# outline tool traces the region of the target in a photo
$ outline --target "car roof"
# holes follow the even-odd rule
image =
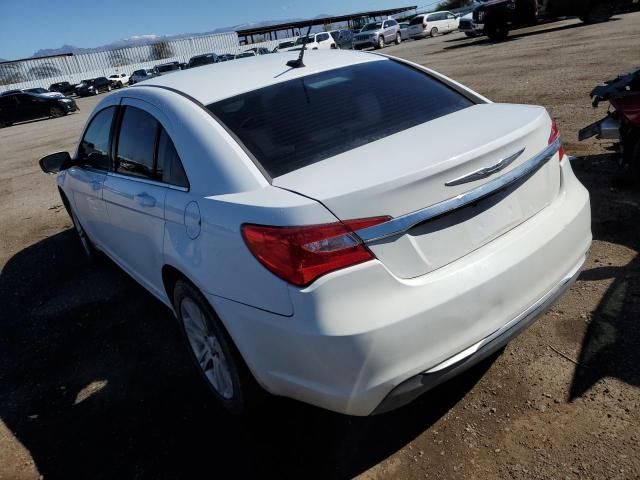
[[[232,61],[208,65],[195,69],[182,70],[171,75],[156,77],[138,83],[131,88],[140,88],[146,86],[154,86],[167,88],[179,91],[206,105],[236,95],[308,75],[351,65],[374,61],[383,61],[387,58],[378,54],[341,50],[307,50],[304,56],[304,68],[291,68],[286,65],[287,61],[298,58],[299,51],[277,53],[270,55],[253,56]]]

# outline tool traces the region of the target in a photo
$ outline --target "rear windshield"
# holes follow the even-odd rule
[[[239,95],[211,104],[207,107],[248,149],[271,177],[279,176],[448,114],[473,105],[470,100],[422,71],[392,60],[379,60],[310,75]]]
[[[409,25],[418,25],[423,23],[423,18],[425,17],[419,16],[414,18],[409,22]]]

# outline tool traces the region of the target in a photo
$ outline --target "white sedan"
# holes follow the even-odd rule
[[[284,65],[299,53],[263,56],[218,64],[155,78],[103,98],[90,117],[76,152],[54,154],[40,160],[44,171],[57,174],[57,185],[87,255],[101,250],[176,314],[195,363],[215,398],[233,413],[245,410],[265,391],[351,415],[367,415],[397,408],[502,347],[550,306],[576,279],[591,243],[589,194],[574,176],[554,122],[543,107],[495,103],[438,73],[400,59],[350,51],[309,51],[298,68]]]
[[[110,75],[108,78],[112,85],[113,86],[117,88],[121,88],[124,86],[129,84],[130,79],[130,75],[128,75],[124,73],[118,73],[116,74]]]

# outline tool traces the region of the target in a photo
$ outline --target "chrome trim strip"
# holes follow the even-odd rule
[[[521,150],[508,157],[501,160],[495,164],[487,167],[481,168],[445,183],[445,186],[455,186],[466,183],[469,183],[479,179],[485,178],[494,174],[504,169],[512,163],[524,153],[525,148],[522,148]]]
[[[189,188],[177,186],[162,182],[148,179],[142,177],[138,177],[130,175],[126,175],[109,171],[111,172],[106,172],[107,176],[129,180],[137,182],[156,186],[165,187],[170,189],[184,192],[188,192]]]
[[[461,208],[480,200],[501,190],[536,172],[557,153],[561,145],[561,141],[559,137],[541,152],[509,172],[472,190],[417,211],[398,217],[377,225],[359,230],[355,232],[365,243],[369,243],[402,233],[423,222]]]

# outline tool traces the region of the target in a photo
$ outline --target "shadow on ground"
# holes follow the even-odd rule
[[[586,282],[610,279],[612,283],[598,306],[592,313],[582,345],[578,361],[582,365],[576,368],[570,392],[571,400],[582,396],[598,381],[607,377],[616,378],[630,385],[640,386],[640,284],[640,259],[637,255],[628,265],[622,267],[612,266],[604,259],[594,258],[597,267],[582,272],[580,279]],[[624,174],[615,163],[615,156],[604,154],[591,156],[578,162],[575,167],[576,174],[590,191],[592,210],[592,228],[594,239],[628,247],[636,251],[640,251],[640,189],[636,186],[628,186],[624,189],[616,188]]]
[[[92,267],[82,257],[74,233],[69,230],[39,242],[15,255],[2,270],[0,283],[0,418],[29,451],[44,479],[98,478],[188,478],[269,475],[291,478],[347,478],[359,474],[404,446],[435,422],[469,391],[490,365],[489,361],[401,410],[383,416],[368,418],[348,418],[285,399],[274,399],[249,419],[230,418],[211,401],[198,376],[192,371],[174,319],[165,307],[106,259]]]
[[[479,39],[465,38],[448,40],[446,43],[452,43],[461,40],[470,40],[464,43],[458,43],[444,47],[444,50],[451,50],[473,46],[501,44],[507,42],[514,41],[528,37],[543,34],[568,30],[578,28],[586,27],[587,25],[581,22],[572,24],[538,29],[531,31],[518,33],[518,30],[512,31],[505,40],[496,42],[491,40],[485,36],[480,37]],[[549,25],[553,25],[551,22]]]

